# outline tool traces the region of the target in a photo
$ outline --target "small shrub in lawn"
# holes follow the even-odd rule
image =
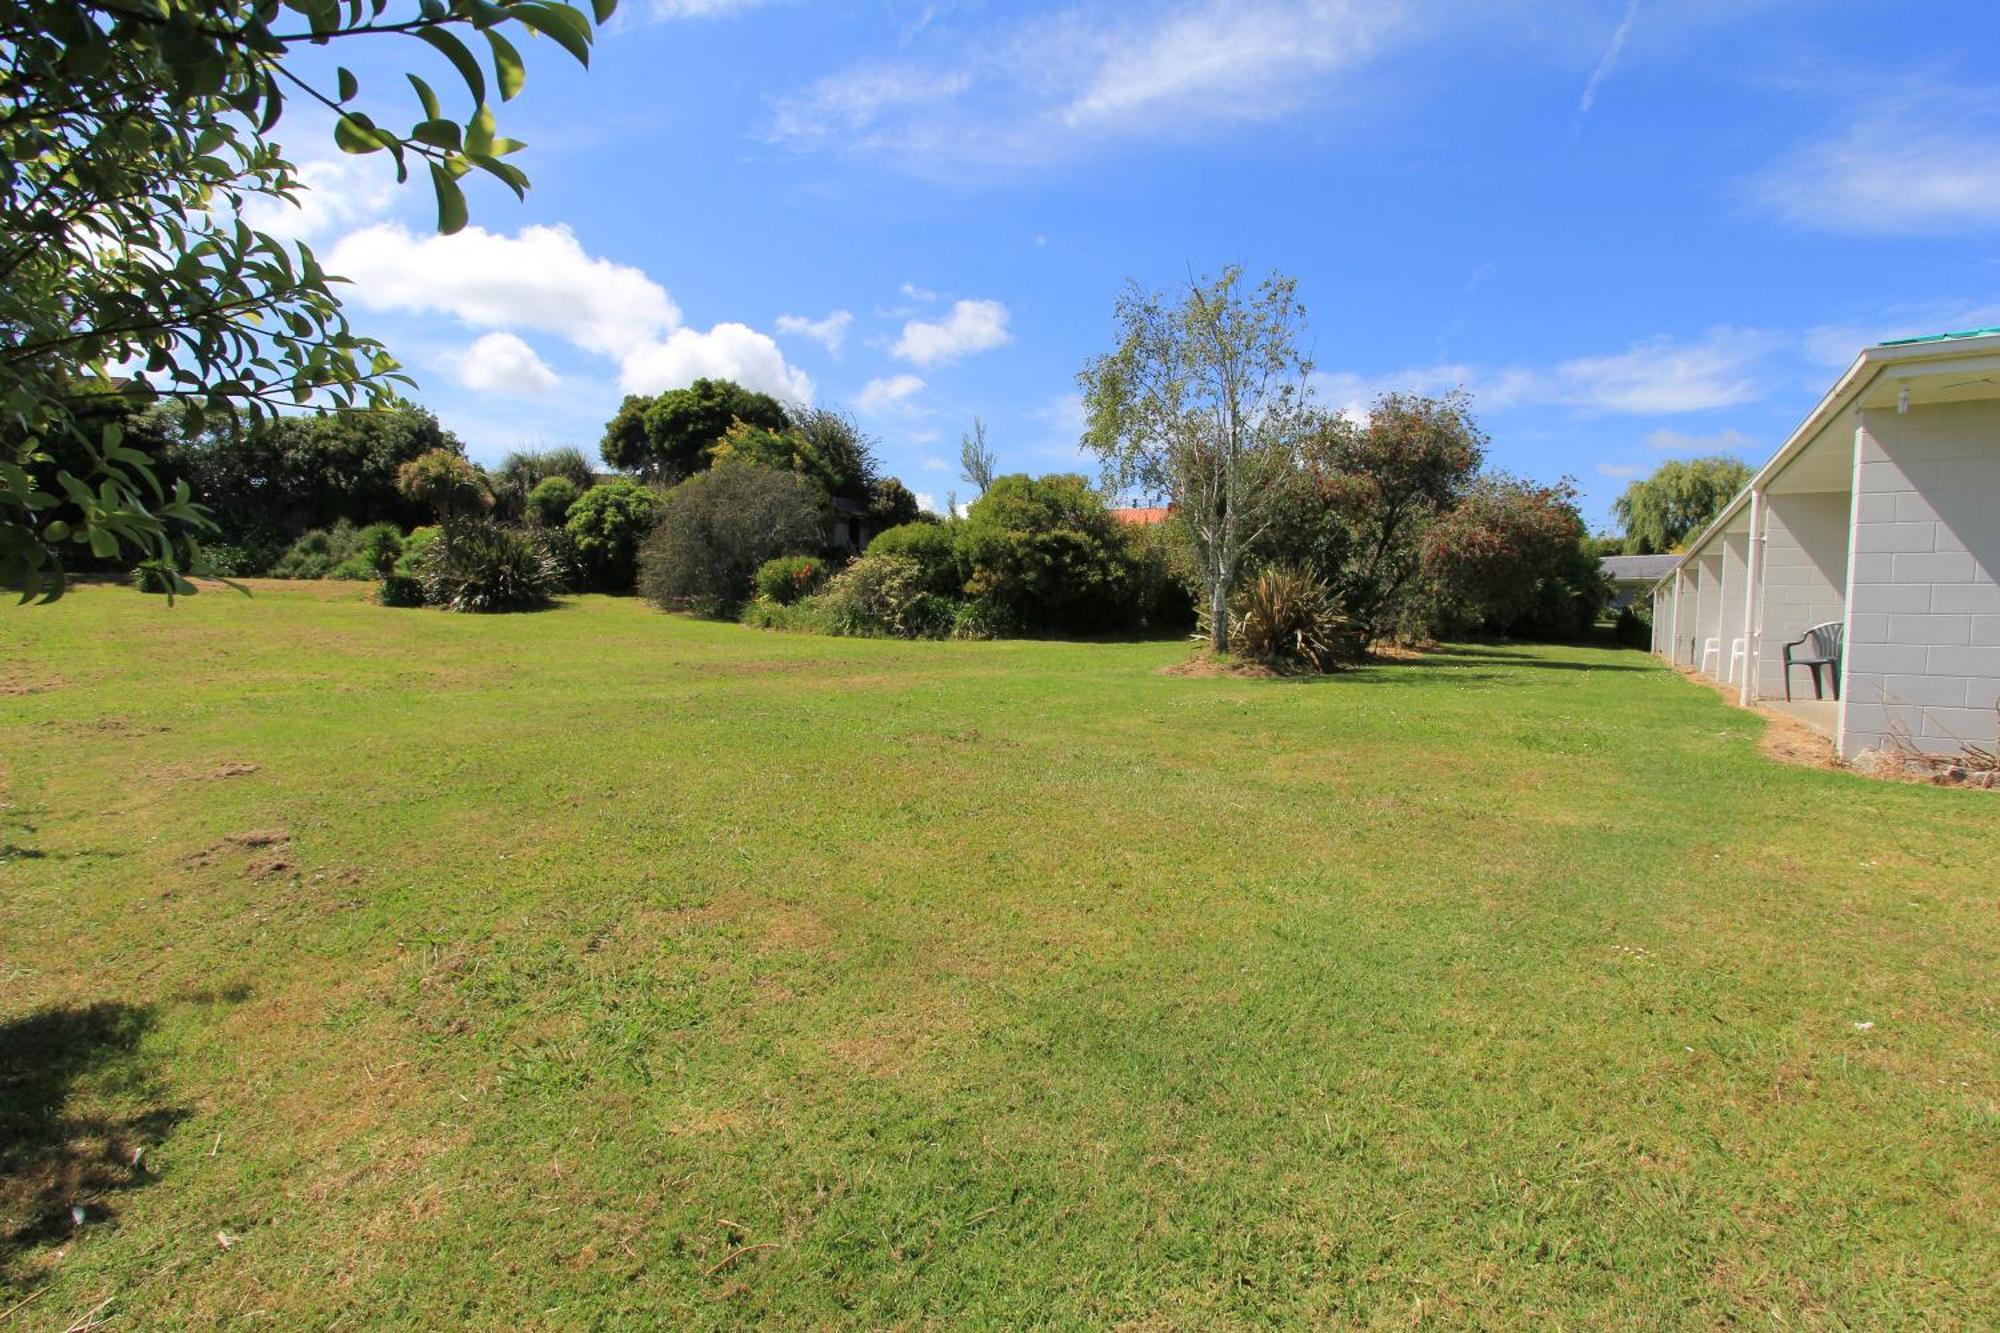
[[[357,535],[352,552],[336,571],[336,577],[369,578],[384,578],[392,573],[403,553],[403,540],[401,530],[392,523],[378,522],[362,528]]]
[[[779,605],[789,605],[815,593],[824,582],[828,573],[826,562],[817,556],[796,555],[779,557],[765,562],[757,571],[755,585],[759,597]]]
[[[1230,604],[1230,648],[1241,657],[1277,666],[1324,672],[1360,658],[1363,647],[1357,626],[1339,612],[1337,602],[1328,587],[1309,571],[1294,566],[1274,566],[1259,572],[1239,589]]]
[[[908,557],[863,555],[828,583],[826,590],[811,602],[831,633],[861,637],[944,638],[953,628],[954,604],[925,590],[922,567]]]
[[[638,553],[656,519],[660,504],[656,493],[632,479],[621,478],[593,487],[577,497],[567,510],[563,526],[576,551],[581,574],[592,589],[611,592],[632,592],[636,581]]]
[[[343,518],[329,528],[309,530],[296,539],[270,570],[271,577],[290,579],[320,579],[338,577],[366,578],[372,576],[369,572],[347,564],[356,553],[361,531]]]
[[[403,538],[401,555],[396,563],[394,573],[415,576],[425,556],[439,540],[441,531],[435,524],[417,527]]]
[[[457,522],[448,533],[425,553],[418,576],[427,603],[460,612],[489,613],[537,609],[549,604],[560,583],[560,571],[535,533],[474,520]]]
[[[912,560],[920,567],[926,591],[945,596],[959,596],[964,583],[965,572],[961,566],[955,529],[951,526],[934,522],[916,522],[903,524],[881,532],[868,545],[866,554],[877,556],[901,556]]]
[[[424,587],[420,580],[409,575],[393,573],[383,579],[378,591],[377,600],[381,606],[402,608],[419,607],[425,605]]]
[[[818,485],[800,475],[726,457],[710,470],[690,478],[669,492],[639,556],[641,592],[664,609],[689,609],[704,615],[735,615],[754,592],[756,571],[768,560],[816,547],[825,537],[828,500]]]

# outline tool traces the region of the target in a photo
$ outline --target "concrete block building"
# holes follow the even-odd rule
[[[1932,752],[1953,752],[1966,742],[1995,745],[2000,697],[2000,328],[1887,343],[1865,349],[1809,416],[1653,589],[1655,653],[1734,687],[1741,703],[1786,699],[1784,647],[1817,626],[1835,629],[1839,658],[1827,672],[1838,698],[1815,698],[1809,671],[1795,667],[1789,684],[1798,714],[1833,737],[1843,758],[1902,739]]]

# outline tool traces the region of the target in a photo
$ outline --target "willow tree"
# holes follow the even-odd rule
[[[1211,649],[1221,653],[1229,648],[1228,603],[1248,551],[1274,520],[1286,476],[1314,421],[1304,390],[1312,365],[1299,348],[1304,318],[1294,279],[1275,273],[1248,289],[1240,266],[1229,266],[1216,278],[1190,279],[1185,291],[1172,298],[1131,285],[1115,304],[1118,348],[1093,360],[1079,376],[1088,424],[1082,442],[1101,460],[1106,484],[1119,493],[1167,501],[1191,534],[1206,595]]]
[[[1741,461],[1723,455],[1665,462],[1650,477],[1632,482],[1613,504],[1613,514],[1624,529],[1627,551],[1633,555],[1671,552],[1708,524],[1750,480],[1753,470]]]
[[[184,485],[167,491],[110,406],[178,401],[190,435],[217,426],[254,426],[282,409],[385,403],[405,379],[384,347],[349,328],[330,277],[305,246],[262,233],[244,222],[246,204],[298,200],[303,185],[273,135],[290,101],[303,100],[331,118],[334,144],[349,154],[385,154],[399,180],[427,173],[443,233],[467,224],[462,177],[478,170],[521,194],[528,179],[506,158],[523,145],[499,135],[488,92],[505,102],[521,90],[526,69],[509,33],[545,36],[582,63],[616,0],[595,0],[589,13],[555,0],[421,0],[390,13],[391,0],[13,0],[0,6],[0,583],[46,601],[61,595],[65,550],[199,564],[203,516]],[[301,52],[369,39],[417,44],[470,95],[455,115],[420,74],[406,75],[418,116],[402,131],[361,108],[361,82],[349,69]]]

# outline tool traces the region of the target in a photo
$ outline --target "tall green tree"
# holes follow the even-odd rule
[[[1132,286],[1116,302],[1117,349],[1090,362],[1079,377],[1089,421],[1082,443],[1097,454],[1113,491],[1168,497],[1192,535],[1210,612],[1211,648],[1228,650],[1228,599],[1248,553],[1272,521],[1293,457],[1314,423],[1303,392],[1312,365],[1300,347],[1304,316],[1293,279],[1273,273],[1251,290],[1236,265],[1210,280],[1192,280],[1176,300]]]
[[[259,198],[297,202],[302,184],[272,134],[294,97],[332,114],[334,142],[345,152],[389,156],[399,179],[426,172],[446,233],[467,223],[461,177],[477,169],[522,192],[527,178],[505,159],[522,145],[499,135],[488,90],[504,101],[520,92],[526,72],[510,33],[542,34],[582,63],[616,0],[594,0],[591,14],[554,0],[425,0],[407,17],[391,17],[385,0],[14,0],[0,7],[0,582],[47,601],[60,595],[65,551],[196,558],[203,516],[185,487],[163,485],[149,456],[95,410],[112,398],[138,406],[165,397],[182,403],[195,433],[220,422],[252,426],[285,408],[383,399],[401,380],[386,349],[349,328],[330,280],[307,247],[261,234],[240,220],[244,204]],[[419,42],[464,85],[470,102],[453,116],[421,75],[408,75],[418,114],[407,131],[378,122],[360,107],[361,82],[348,68],[317,60],[302,70],[296,53],[366,36]],[[86,460],[41,482],[59,437],[75,442]]]
[[[649,481],[675,483],[708,468],[712,451],[736,423],[769,432],[786,432],[794,423],[782,404],[769,395],[744,388],[732,381],[702,378],[683,389],[670,390],[652,397],[628,396],[608,426],[600,450],[609,466],[637,473]]]
[[[1743,462],[1722,455],[1666,462],[1648,478],[1632,482],[1613,504],[1613,514],[1624,531],[1627,554],[1650,554],[1671,552],[1708,524],[1749,481],[1754,470]]]

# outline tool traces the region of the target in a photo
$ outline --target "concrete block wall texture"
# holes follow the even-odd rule
[[[1722,575],[1721,580],[1721,605],[1718,617],[1716,635],[1720,640],[1720,649],[1714,672],[1718,680],[1727,678],[1730,669],[1732,644],[1744,636],[1745,610],[1748,587],[1748,561],[1749,539],[1746,520],[1746,527],[1741,532],[1725,532],[1720,539]]]
[[[1863,417],[1847,674],[1849,691],[1841,749],[1846,756],[1887,744],[1896,727],[1923,749],[1949,753],[1968,741],[1992,747],[2000,726],[2000,465],[2000,401],[1913,406],[1906,414],[1872,410]]]
[[[1810,626],[1843,620],[1851,496],[1846,492],[1773,493],[1766,496],[1763,588],[1759,611],[1759,659],[1757,691],[1761,698],[1782,699],[1785,694],[1783,647]],[[1811,672],[1794,670],[1792,691],[1811,697]]]
[[[1722,618],[1722,581],[1723,560],[1718,548],[1715,554],[1702,553],[1696,560],[1696,575],[1695,618],[1692,628],[1683,625],[1682,638],[1691,639],[1689,664],[1698,668],[1703,666],[1702,653],[1709,639],[1721,637],[1719,631]],[[1719,680],[1725,664],[1708,663],[1709,667]],[[1727,650],[1726,643],[1721,645],[1723,652]]]

